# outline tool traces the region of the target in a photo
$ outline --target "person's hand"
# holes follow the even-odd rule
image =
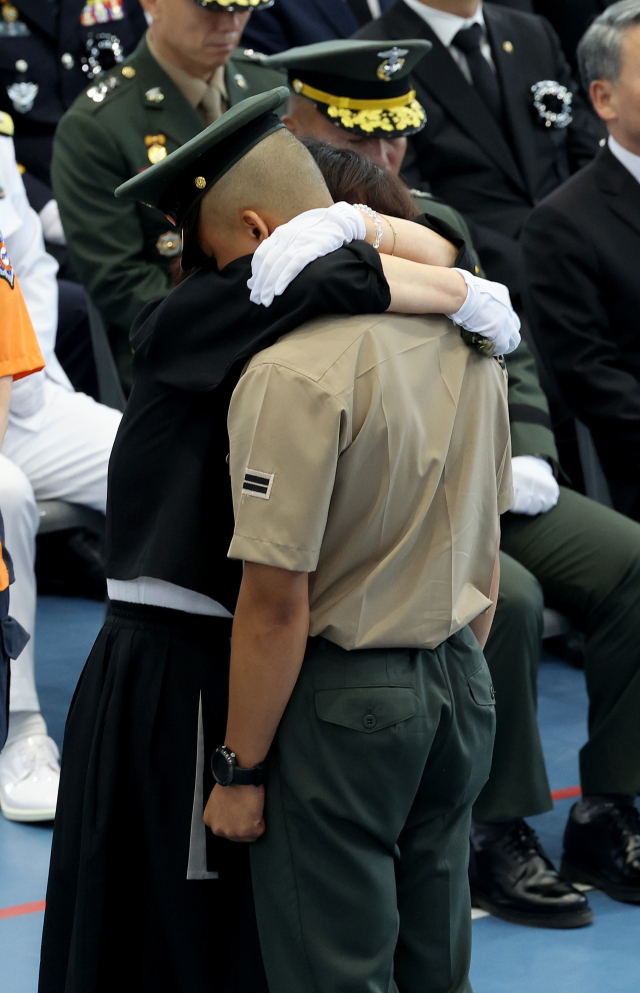
[[[502,284],[484,279],[459,268],[453,269],[462,275],[467,285],[468,290],[466,300],[457,312],[447,315],[453,322],[470,332],[488,339],[494,343],[494,355],[507,354],[515,350],[520,341],[520,321],[512,306],[508,289]]]
[[[328,208],[318,208],[306,211],[284,224],[277,227],[272,234],[261,243],[252,258],[252,275],[247,284],[251,292],[250,296],[251,302],[267,307],[271,305],[275,296],[281,295],[292,281],[309,263],[338,249],[354,240],[364,240],[366,233],[365,221],[361,212],[347,202],[339,202]]]
[[[545,513],[557,504],[559,497],[559,486],[553,475],[552,467],[546,460],[533,456],[518,456],[512,459],[512,469],[514,493],[514,503],[511,509],[512,513],[534,516],[538,514]]]
[[[203,815],[203,822],[210,828],[214,835],[236,842],[255,842],[266,830],[263,814],[264,806],[264,786],[238,785],[226,787],[216,785],[211,793]]]

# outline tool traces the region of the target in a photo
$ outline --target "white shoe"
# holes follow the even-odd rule
[[[0,808],[6,819],[13,821],[32,822],[53,820],[55,813],[60,774],[59,751],[54,741],[46,734],[36,734],[28,737],[20,738],[0,752]]]

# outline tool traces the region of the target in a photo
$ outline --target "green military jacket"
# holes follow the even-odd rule
[[[133,321],[145,303],[167,294],[172,288],[169,269],[181,249],[180,233],[155,209],[113,197],[115,188],[150,165],[164,151],[170,153],[200,132],[204,126],[201,116],[153,58],[144,38],[131,56],[80,95],[61,120],[55,136],[52,166],[52,179],[71,259],[83,284],[103,317],[125,386],[130,382],[130,351],[127,338]],[[262,66],[260,57],[237,49],[226,68],[225,79],[230,105],[287,82],[281,71]]]
[[[509,377],[508,394],[513,456],[536,455],[551,461],[556,471],[559,465],[558,455],[547,398],[541,386],[534,356],[523,338],[517,349],[505,358]],[[469,228],[463,216],[458,211],[427,193],[411,189],[414,201],[420,212],[433,215],[447,222],[463,236],[476,263],[478,275],[484,275],[480,261],[474,248]]]

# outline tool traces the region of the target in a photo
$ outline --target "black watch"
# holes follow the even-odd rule
[[[225,745],[216,748],[211,758],[211,768],[216,783],[222,786],[239,785],[248,785],[261,786],[264,781],[264,764],[262,763],[250,768],[243,768],[238,765],[235,753]]]

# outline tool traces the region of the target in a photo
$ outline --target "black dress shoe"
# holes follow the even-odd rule
[[[583,802],[573,806],[564,834],[564,848],[561,867],[562,878],[575,883],[587,883],[603,891],[617,901],[640,904],[640,814],[631,799],[616,800],[603,798],[592,810],[590,815]]]
[[[470,869],[472,905],[510,922],[532,926],[552,928],[569,928],[585,926],[593,921],[593,913],[586,898],[570,884],[561,879],[542,848],[536,834],[522,818],[504,823],[487,825],[474,824],[472,831],[472,855]]]

